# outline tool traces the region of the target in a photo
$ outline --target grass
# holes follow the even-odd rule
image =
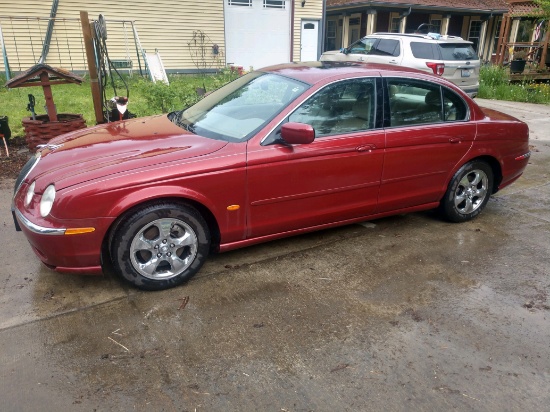
[[[145,116],[179,110],[192,104],[200,99],[195,89],[202,88],[208,91],[215,90],[235,78],[237,74],[228,70],[215,75],[197,76],[177,75],[169,76],[170,86],[161,82],[153,83],[149,80],[136,75],[126,78],[129,88],[129,111],[139,116]],[[21,122],[22,118],[32,116],[26,109],[29,101],[28,94],[34,95],[36,101],[35,106],[35,114],[45,114],[45,101],[42,87],[28,87],[12,89],[0,87],[0,116],[9,116],[9,126],[12,132],[12,139],[25,136]],[[95,118],[89,79],[85,79],[82,85],[68,84],[52,86],[52,92],[58,113],[78,113],[83,114],[89,127],[95,124]],[[118,94],[126,96],[126,90],[120,79],[116,85]],[[107,98],[114,96],[114,91],[109,84]],[[6,79],[0,75],[0,84],[4,84]]]
[[[505,68],[497,66],[482,66],[480,73],[480,87],[478,95],[479,98],[524,102],[546,104],[550,104],[550,83],[545,83],[524,82],[518,83],[510,83],[508,79],[508,75]]]
[[[138,116],[145,116],[173,111],[189,106],[199,100],[196,89],[201,88],[210,91],[218,88],[235,78],[237,73],[226,70],[215,75],[197,76],[169,75],[170,85],[159,82],[155,83],[136,75],[126,78],[129,86],[129,110]],[[509,83],[506,69],[496,66],[482,66],[480,74],[480,83],[479,98],[535,103],[550,104],[550,83]],[[8,116],[13,138],[25,136],[20,119],[31,115],[26,109],[28,102],[28,94],[34,94],[36,101],[35,111],[39,114],[45,114],[43,90],[39,87],[11,89],[0,88],[0,116]],[[82,113],[89,126],[95,124],[89,79],[79,86],[71,84],[54,86],[52,89],[58,113]],[[122,95],[127,94],[120,80],[117,85],[117,92]],[[110,85],[108,97],[115,95]],[[0,76],[0,84],[5,84],[5,79]]]

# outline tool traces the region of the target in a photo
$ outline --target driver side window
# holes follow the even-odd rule
[[[288,121],[309,124],[314,128],[316,137],[357,132],[374,128],[375,94],[375,84],[373,78],[365,79],[352,79],[328,85],[306,101],[293,113],[289,116]]]
[[[366,38],[360,40],[353,44],[348,48],[348,52],[351,54],[369,54],[371,51],[377,39],[366,39]]]

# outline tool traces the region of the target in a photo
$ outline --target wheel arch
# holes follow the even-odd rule
[[[112,241],[117,230],[126,217],[134,213],[139,209],[156,203],[165,202],[177,203],[183,205],[188,205],[196,209],[204,218],[208,226],[211,237],[211,251],[217,251],[219,247],[221,236],[218,222],[211,210],[207,206],[196,200],[188,197],[170,196],[158,196],[160,197],[150,198],[138,203],[130,205],[123,209],[115,220],[110,226],[105,235],[102,243],[101,252],[101,259],[102,265],[107,262],[111,262],[111,247]]]
[[[491,190],[491,195],[497,192],[499,187],[502,180],[502,168],[500,163],[495,157],[487,155],[483,155],[469,160],[470,161],[482,161],[486,163],[491,167],[493,174],[493,186]]]

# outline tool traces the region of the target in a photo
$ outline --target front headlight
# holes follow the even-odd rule
[[[56,193],[55,188],[53,184],[50,184],[45,190],[40,201],[40,215],[45,218],[50,212],[53,206],[54,201]]]
[[[28,207],[34,195],[35,182],[33,182],[28,188],[25,198],[24,203],[25,207]]]

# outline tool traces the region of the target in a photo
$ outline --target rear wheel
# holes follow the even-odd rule
[[[207,224],[199,212],[191,206],[174,203],[160,202],[142,207],[125,218],[118,227],[111,245],[111,256],[116,270],[124,279],[140,289],[149,290],[159,290],[166,289],[179,285],[192,277],[200,268],[206,259],[210,245],[210,235]]]
[[[493,180],[493,173],[491,167],[486,163],[482,161],[472,161],[463,165],[457,172],[452,179],[440,205],[440,210],[447,219],[453,222],[464,222],[472,219],[482,212],[486,205],[492,192]]]

